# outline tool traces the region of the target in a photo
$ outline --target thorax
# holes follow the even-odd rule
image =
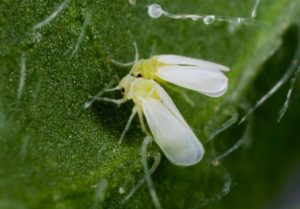
[[[132,99],[135,104],[136,104],[138,108],[142,108],[142,102],[144,99],[148,99],[150,98],[160,100],[160,97],[158,92],[157,85],[153,80],[149,80],[142,78],[138,78],[133,82],[131,84],[130,89],[127,95],[128,100],[129,99]]]
[[[149,59],[142,59],[135,63],[133,67],[133,74],[136,76],[140,74],[143,78],[148,79],[153,79],[157,80],[159,79],[156,75],[156,73],[159,67],[163,66],[164,64],[158,61],[159,60],[155,57],[153,57]]]

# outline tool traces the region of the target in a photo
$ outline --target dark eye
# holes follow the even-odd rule
[[[121,91],[123,94],[125,92],[125,88],[122,88]]]
[[[137,74],[137,77],[142,77],[142,74],[138,73],[140,74]]]

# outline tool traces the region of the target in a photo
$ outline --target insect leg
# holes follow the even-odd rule
[[[192,99],[188,96],[189,95],[185,93],[187,92],[182,92],[184,91],[180,92],[181,95],[185,101],[187,103],[191,106],[194,107],[195,105],[195,104]]]
[[[188,96],[188,94],[182,90],[178,88],[175,86],[165,83],[164,85],[169,89],[181,95],[185,102],[189,104],[190,106],[194,107],[195,105],[195,104],[192,99]]]
[[[123,88],[119,86],[116,86],[116,87],[103,90],[106,92],[110,92],[120,90]]]
[[[137,112],[137,108],[135,106],[132,110],[132,112],[123,131],[119,140],[119,143],[122,143],[122,141],[131,124],[133,120],[133,119]]]
[[[135,63],[133,62],[123,63],[115,60],[113,59],[109,60],[114,64],[121,67],[129,67],[133,65]]]
[[[110,89],[115,82],[116,81],[112,80],[100,91],[99,92],[96,96],[92,97],[93,98],[89,101],[85,102],[84,107],[84,109],[86,109],[90,107],[95,101],[97,101],[98,98],[106,92],[108,91],[117,90],[117,88],[119,88],[118,86],[114,88]]]
[[[146,128],[143,117],[143,114],[141,110],[138,110],[138,115],[141,126],[143,132],[147,134],[145,135],[150,135]]]
[[[98,101],[104,101],[114,103],[119,105],[127,101],[127,100],[126,98],[118,99],[113,99],[105,97],[96,97],[95,100]]]

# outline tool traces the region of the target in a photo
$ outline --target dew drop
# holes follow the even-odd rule
[[[85,102],[84,105],[84,109],[86,109],[90,107],[91,103],[89,102]]]
[[[190,18],[195,21],[199,19],[199,16],[197,15],[191,15]]]
[[[209,16],[205,16],[203,20],[204,23],[208,25],[211,24],[215,22],[215,16],[213,15],[207,15]]]
[[[129,4],[134,5],[136,4],[136,0],[129,0]]]
[[[124,188],[120,187],[119,190],[120,195],[121,194],[125,194],[126,192]]]
[[[237,23],[239,23],[239,24],[243,22],[244,20],[244,19],[239,17],[238,19],[237,17]]]
[[[220,161],[216,159],[215,159],[212,161],[212,165],[216,167],[220,165]]]
[[[258,15],[257,14],[256,10],[253,10],[251,14],[251,17],[254,18]]]
[[[153,5],[149,5],[148,8],[148,12],[149,16],[155,19],[159,18],[163,13],[163,11],[160,5],[156,4],[151,4]]]

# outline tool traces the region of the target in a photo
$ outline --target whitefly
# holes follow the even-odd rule
[[[123,98],[119,99],[113,99],[105,97],[101,97],[97,96],[94,100],[99,100],[121,104],[131,99],[134,103],[131,115],[121,136],[120,141],[121,142],[125,134],[128,130],[133,119],[137,114],[143,130],[147,135],[150,135],[145,125],[144,118],[146,119],[149,128],[154,140],[167,157],[173,164],[183,166],[189,166],[198,163],[202,158],[205,152],[202,144],[184,119],[167,93],[158,83],[152,80],[141,78],[137,78],[131,75],[126,75],[115,88],[104,90],[107,91],[121,90],[123,93]]]
[[[208,96],[215,97],[222,96],[226,92],[228,85],[228,80],[223,72],[230,71],[228,67],[211,62],[206,61],[182,56],[174,55],[159,55],[144,60],[142,59],[135,62],[132,69],[132,75],[139,77],[143,77],[147,79],[151,79],[159,81],[166,81],[175,85],[192,90],[199,92]]]
[[[169,160],[175,165],[186,166],[194,165],[202,159],[205,152],[202,144],[182,116],[168,94],[157,82],[169,82],[176,85],[199,92],[208,96],[215,97],[223,95],[227,89],[228,85],[228,79],[223,73],[230,70],[225,66],[211,62],[198,59],[175,55],[162,55],[154,56],[148,59],[138,59],[138,52],[133,63],[122,64],[126,66],[132,65],[130,73],[122,79],[116,87],[102,91],[101,94],[108,91],[122,90],[123,96],[121,99],[113,99],[97,95],[92,101],[99,100],[121,104],[129,100],[134,101],[134,106],[125,128],[120,138],[121,142],[135,117],[137,114],[143,130],[147,135],[152,135],[154,140],[164,153]],[[145,118],[151,133],[147,130],[144,120]],[[92,104],[89,101],[88,105]]]

